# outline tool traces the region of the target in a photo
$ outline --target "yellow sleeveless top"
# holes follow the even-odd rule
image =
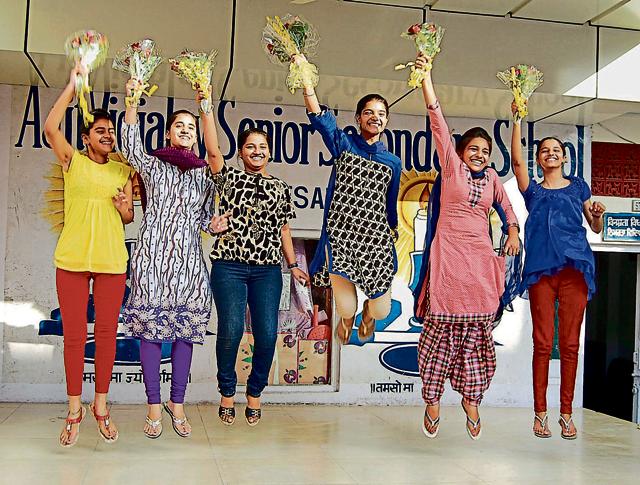
[[[97,273],[120,274],[125,273],[128,257],[124,241],[124,227],[119,213],[113,204],[112,197],[117,194],[119,188],[123,188],[134,170],[122,163],[111,160],[104,164],[97,163],[75,150],[68,171],[64,172],[64,225],[58,241],[54,255],[54,262],[56,267],[64,270],[81,272],[88,271]]]

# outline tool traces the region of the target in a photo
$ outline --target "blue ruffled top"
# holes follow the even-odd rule
[[[525,226],[525,260],[520,292],[523,294],[543,276],[556,274],[566,267],[572,267],[583,273],[588,289],[589,300],[595,292],[595,263],[593,253],[586,238],[586,230],[583,224],[583,203],[591,198],[590,188],[583,179],[575,177],[565,177],[571,182],[568,186],[558,189],[548,189],[531,179],[529,186],[522,194],[529,214]]]

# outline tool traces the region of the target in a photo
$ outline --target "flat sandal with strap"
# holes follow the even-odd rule
[[[461,405],[465,413],[466,417],[466,421],[465,426],[467,433],[472,440],[476,441],[481,437],[482,431],[481,425],[481,421],[480,417],[476,420],[471,419],[468,414],[464,404],[464,398],[461,402]],[[476,434],[472,434],[471,428],[474,431],[478,430]],[[470,430],[469,424],[472,425]]]
[[[189,422],[186,416],[183,418],[177,418],[174,414],[170,407],[168,406],[168,402],[164,402],[163,406],[165,410],[170,416],[172,420],[172,425],[173,429],[178,436],[185,438],[191,437],[191,431],[184,432],[177,427]]]
[[[70,437],[72,429],[72,426],[76,424],[79,425],[85,417],[86,413],[86,409],[82,405],[80,408],[74,415],[79,413],[79,416],[75,418],[71,418],[71,412],[69,411],[65,420],[65,427],[64,429]],[[59,443],[62,447],[67,448],[73,447],[77,442],[79,437],[80,431],[79,426],[77,432],[72,441],[68,442],[63,442],[61,433],[59,440]]]
[[[353,327],[355,319],[355,317],[345,318],[341,317],[338,323],[336,331],[336,335],[341,343],[344,345],[348,344],[351,337]]]
[[[534,413],[534,427],[535,425],[535,421],[539,422],[542,429],[542,432],[535,430],[535,426],[533,431],[534,435],[539,438],[551,438],[552,434],[548,427],[548,414],[545,414],[544,418],[542,418],[536,413]]]
[[[146,437],[152,439],[156,439],[160,437],[162,433],[162,416],[156,420],[153,420],[147,415],[145,419],[145,423],[151,427],[154,433],[150,433],[144,428],[143,431]]]
[[[97,423],[98,430],[103,439],[105,443],[109,444],[114,443],[118,440],[119,434],[117,430],[116,431],[115,436],[111,437],[111,436],[104,433],[100,425],[100,422],[104,424],[105,429],[109,430],[111,423],[111,419],[109,411],[104,415],[97,414],[95,407],[95,403],[92,402],[89,407],[91,412],[95,419]]]
[[[435,419],[430,416],[428,412],[428,404],[425,409],[424,416],[428,422],[428,427],[426,426],[424,418],[422,424],[422,430],[426,437],[431,438],[436,438],[439,432],[439,428],[440,416],[436,417]],[[436,429],[432,432],[430,432],[428,428],[432,429]]]
[[[561,438],[568,440],[575,440],[577,437],[577,430],[572,434],[570,433],[571,425],[574,422],[571,415],[567,421],[561,414],[558,421],[561,427]]]
[[[363,307],[360,325],[358,329],[358,336],[359,340],[363,342],[369,339],[373,334],[375,330],[375,321],[372,316],[369,310],[369,300],[365,300]]]

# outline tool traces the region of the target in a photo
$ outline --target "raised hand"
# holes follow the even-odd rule
[[[121,187],[117,188],[118,192],[115,196],[112,197],[113,204],[120,213],[126,212],[128,209],[128,200],[127,196]]]

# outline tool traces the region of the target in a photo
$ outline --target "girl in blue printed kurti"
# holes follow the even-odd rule
[[[386,149],[380,138],[387,124],[389,111],[387,101],[379,94],[368,94],[357,103],[356,119],[361,134],[348,134],[337,127],[335,116],[325,107],[321,107],[311,85],[306,85],[302,91],[311,124],[321,135],[334,160],[332,172],[327,189],[323,227],[319,245],[309,271],[316,274],[316,283],[333,286],[337,311],[341,318],[337,331],[338,338],[345,344],[350,340],[357,306],[356,285],[364,292],[368,299],[364,302],[358,336],[362,340],[370,339],[375,329],[375,320],[385,318],[390,311],[392,281],[397,268],[394,240],[397,226],[397,200],[401,170],[401,160]],[[300,55],[293,62],[303,62],[305,57]]]

